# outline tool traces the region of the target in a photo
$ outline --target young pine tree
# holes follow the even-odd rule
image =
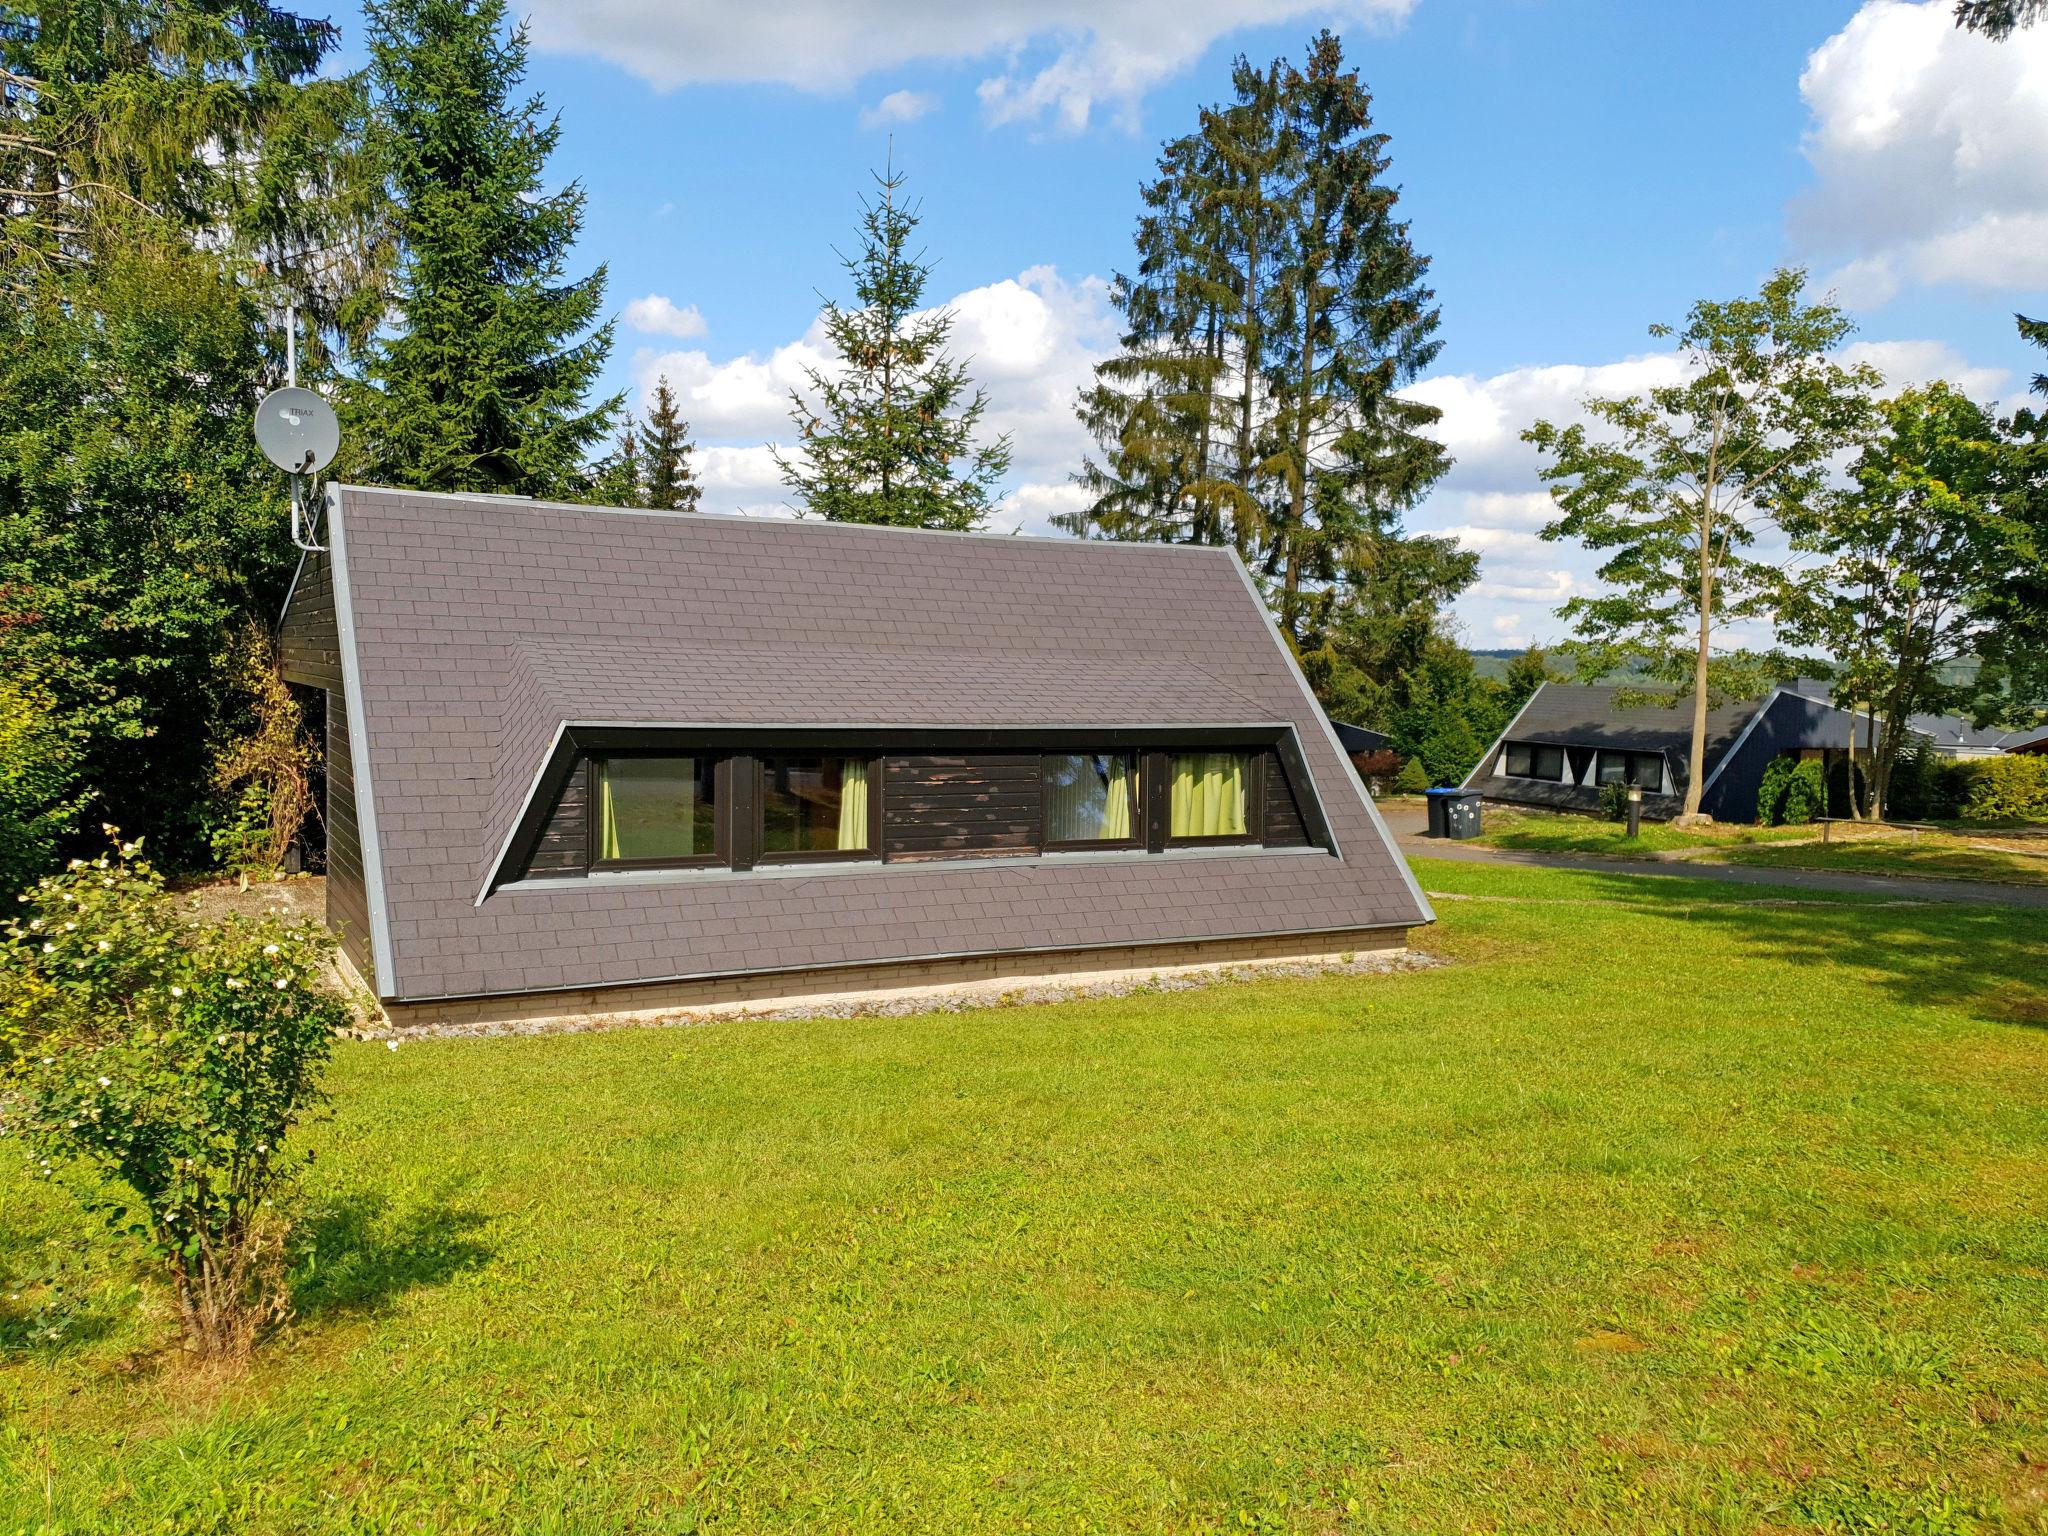
[[[590,479],[589,500],[594,505],[616,507],[642,507],[648,504],[644,468],[641,457],[638,424],[629,416],[624,419],[615,439],[613,452],[594,464]]]
[[[596,323],[606,280],[603,266],[579,280],[566,278],[567,260],[582,223],[584,194],[579,185],[545,193],[541,178],[561,130],[538,96],[518,98],[528,47],[525,27],[504,30],[504,0],[371,0],[367,12],[377,144],[388,178],[398,267],[389,300],[394,332],[371,347],[358,427],[365,473],[406,487],[560,495],[576,483],[587,450],[606,430],[620,401],[586,402],[611,346],[612,326]]]
[[[657,381],[653,400],[640,435],[646,452],[645,506],[667,510],[696,511],[702,493],[689,461],[694,450],[688,434],[690,424],[680,418],[677,403],[665,375]]]
[[[945,310],[918,312],[931,264],[908,253],[908,242],[919,221],[917,210],[897,201],[904,178],[891,169],[877,176],[881,198],[863,201],[860,252],[841,259],[854,284],[855,304],[850,309],[828,299],[822,319],[841,364],[835,371],[809,370],[808,381],[817,405],[793,390],[791,416],[801,440],[799,457],[776,453],[776,462],[802,511],[832,520],[965,531],[983,525],[991,509],[991,494],[1011,462],[1007,436],[976,444],[977,430],[987,405],[985,392],[973,388],[964,365],[945,352],[954,317]]]

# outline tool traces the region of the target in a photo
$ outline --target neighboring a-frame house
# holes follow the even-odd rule
[[[1504,802],[1581,811],[1597,811],[1602,790],[1609,785],[1639,785],[1644,791],[1644,814],[1665,819],[1682,811],[1691,736],[1690,704],[1623,703],[1624,687],[1545,682],[1535,692],[1466,779],[1463,786]],[[1721,821],[1753,822],[1763,775],[1772,760],[1786,754],[1823,760],[1846,753],[1852,729],[1868,729],[1847,712],[1785,687],[1762,699],[1727,702],[1709,712],[1701,809]]]
[[[1229,550],[969,535],[337,487],[327,493],[326,552],[306,559],[287,604],[281,644],[288,681],[327,692],[329,912],[350,957],[398,1023],[667,1008],[1010,977],[1029,978],[1393,949],[1432,915],[1239,561]]]

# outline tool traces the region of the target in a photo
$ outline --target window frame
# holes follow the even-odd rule
[[[1594,766],[1594,787],[1603,789],[1613,784],[1624,786],[1640,785],[1646,794],[1661,793],[1667,769],[1661,752],[1613,748],[1602,748],[1597,751]],[[1656,783],[1655,788],[1630,775],[1637,773],[1639,763],[1653,763],[1656,769]],[[1615,780],[1604,778],[1604,769],[1608,759],[1622,759],[1622,777]]]
[[[1158,851],[1187,848],[1263,846],[1266,772],[1270,747],[1176,747],[1151,755],[1161,761],[1164,770],[1151,776],[1157,785],[1157,814],[1163,838]],[[1224,752],[1246,759],[1245,810],[1245,833],[1178,837],[1171,833],[1171,798],[1174,760],[1183,755],[1209,755]]]
[[[1501,768],[1503,776],[1538,783],[1567,784],[1571,782],[1569,754],[1564,746],[1526,741],[1510,741],[1503,744],[1501,756]],[[1557,755],[1558,771],[1554,776],[1535,772],[1537,753],[1554,751]],[[1530,753],[1530,772],[1517,773],[1512,766],[1512,754],[1519,748]]]
[[[1130,851],[1145,849],[1148,802],[1153,776],[1148,770],[1151,753],[1134,749],[1043,751],[1039,754],[1039,787],[1038,852]],[[1131,836],[1121,839],[1054,839],[1050,834],[1050,807],[1048,765],[1053,759],[1094,756],[1127,758],[1137,779],[1136,793],[1133,799]]]
[[[731,854],[730,753],[665,749],[587,751],[583,756],[590,769],[585,816],[585,829],[588,871],[593,874],[657,870],[729,867]],[[600,780],[607,764],[616,760],[686,760],[703,764],[701,777],[710,783],[712,799],[713,850],[707,854],[633,859],[602,859],[597,852],[601,846],[599,823],[601,797]]]
[[[882,808],[888,751],[877,748],[863,755],[854,751],[758,751],[748,754],[752,762],[751,829],[750,866],[777,866],[812,863],[885,862],[882,846]],[[771,766],[778,763],[821,761],[836,757],[842,759],[857,757],[869,764],[868,846],[860,850],[818,849],[771,851],[765,847],[766,779]]]

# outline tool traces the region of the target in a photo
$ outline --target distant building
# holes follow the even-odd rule
[[[1637,785],[1643,789],[1645,815],[1666,819],[1682,811],[1692,728],[1691,702],[1624,705],[1625,687],[1545,682],[1535,692],[1467,778],[1462,786],[1499,801],[1577,811],[1597,810],[1602,790],[1611,785]],[[1794,689],[1778,688],[1763,699],[1726,702],[1708,713],[1702,810],[1721,821],[1753,822],[1764,771],[1780,755],[1825,761],[1847,754],[1851,730],[1862,726],[1846,712]]]

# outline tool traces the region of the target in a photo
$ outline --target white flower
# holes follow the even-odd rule
[[[280,977],[273,981],[274,988],[281,990],[285,989],[288,984],[288,978]]]
[[[42,947],[42,953],[47,954],[53,953],[56,946],[51,942],[46,941]]]
[[[69,932],[76,930],[78,924],[74,921],[67,921],[64,925],[63,931]]]
[[[275,943],[264,945],[263,953],[266,955],[275,955],[279,953],[279,947]]]
[[[184,989],[180,986],[173,985],[170,989],[170,993],[173,998],[181,998],[184,994]]]
[[[103,939],[97,942],[97,949],[101,952],[108,952],[112,947],[110,942]]]
[[[76,871],[86,867],[84,859],[75,858],[69,862],[67,868],[72,871]]]
[[[97,1079],[99,1086],[104,1087],[111,1087],[111,1079],[103,1075]]]
[[[215,1045],[224,1045],[227,1041],[227,1037],[224,1033],[216,1036]]]
[[[235,977],[230,977],[226,979],[226,986],[231,989],[240,989],[245,985],[241,978]]]
[[[28,927],[32,931],[39,931],[42,925],[42,920],[39,918],[30,920]]]
[[[399,1043],[395,1040],[387,1040],[387,1049],[393,1052],[397,1051],[399,1047]]]

